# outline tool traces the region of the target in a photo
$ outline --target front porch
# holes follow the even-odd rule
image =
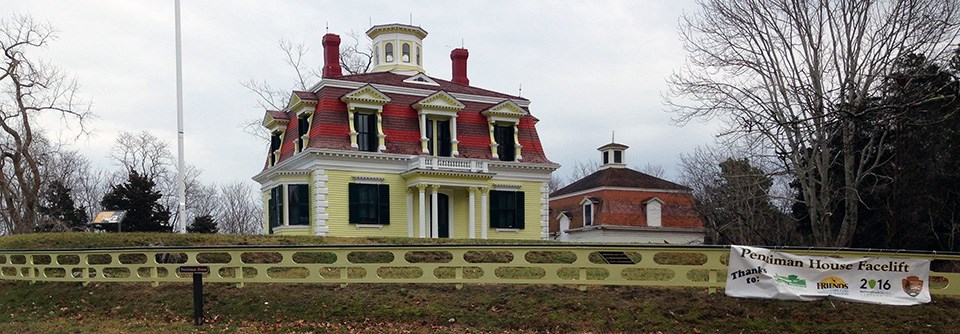
[[[444,173],[419,171],[405,176],[407,180],[407,224],[408,236],[424,238],[452,238],[487,239],[489,227],[488,206],[489,182],[491,175],[487,174],[475,175],[470,179],[465,179],[461,176],[453,177]]]

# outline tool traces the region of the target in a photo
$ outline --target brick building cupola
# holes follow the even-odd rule
[[[415,26],[396,23],[372,26],[366,33],[371,39],[374,51],[373,72],[394,71],[403,71],[424,73],[422,47],[423,39],[427,36],[427,32],[422,28]]]
[[[613,168],[626,168],[625,157],[625,150],[630,147],[626,145],[613,142],[602,146],[597,149],[601,152],[601,164],[600,169]]]

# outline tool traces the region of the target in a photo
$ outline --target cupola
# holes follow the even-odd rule
[[[366,33],[371,39],[374,51],[373,64],[373,72],[392,71],[407,71],[425,73],[423,68],[422,43],[428,32],[417,26],[398,24],[386,24],[371,27]]]
[[[613,142],[612,142],[597,148],[601,153],[601,169],[610,168],[626,168],[625,157],[625,151],[629,146]]]

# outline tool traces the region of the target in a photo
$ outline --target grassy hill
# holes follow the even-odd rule
[[[163,284],[155,288],[145,284],[92,284],[86,287],[72,283],[29,283],[0,281],[0,333],[178,333],[182,332],[297,333],[578,333],[586,332],[665,333],[822,333],[959,333],[960,329],[954,323],[960,316],[960,299],[935,296],[933,303],[911,307],[880,306],[833,301],[805,302],[735,299],[697,289],[618,287],[591,287],[586,292],[563,286],[467,285],[459,291],[451,285],[377,285],[355,284],[342,288],[338,285],[249,284],[242,288],[220,284],[209,284],[204,287],[208,323],[200,327],[192,326],[191,288],[189,284]],[[356,239],[334,238],[203,235],[66,233],[0,237],[0,248],[66,248],[171,245],[423,243],[422,239]]]

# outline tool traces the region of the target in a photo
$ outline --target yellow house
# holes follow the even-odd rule
[[[253,178],[260,183],[265,205],[265,230],[271,234],[335,236],[383,236],[433,238],[548,239],[548,180],[558,165],[548,160],[542,149],[527,99],[470,86],[466,70],[468,50],[456,49],[451,52],[453,74],[449,81],[426,75],[422,67],[422,43],[427,34],[422,28],[403,24],[376,25],[366,32],[374,45],[373,70],[369,73],[343,76],[339,63],[339,36],[330,33],[323,37],[324,57],[323,79],[308,91],[294,91],[286,110],[267,111],[262,124],[272,133],[264,169]]]

